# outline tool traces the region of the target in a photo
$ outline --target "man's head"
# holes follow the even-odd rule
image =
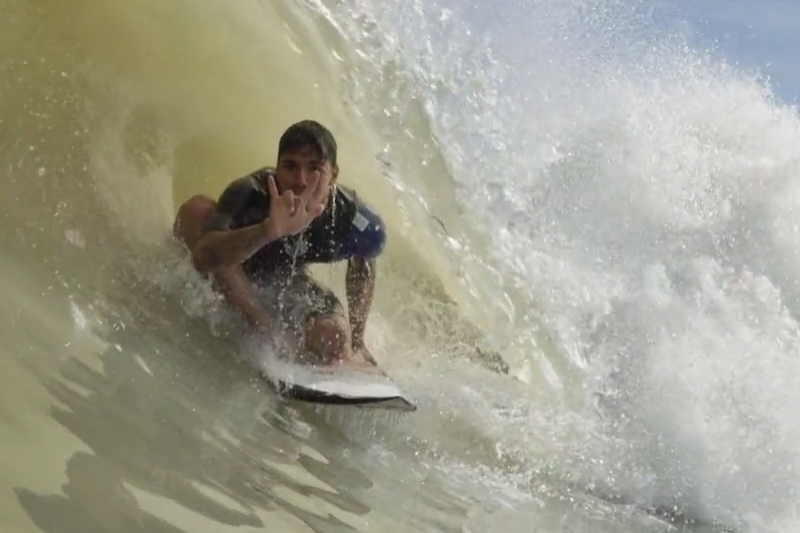
[[[296,194],[301,194],[316,172],[322,175],[329,175],[333,185],[338,174],[338,167],[336,163],[337,151],[336,141],[330,131],[318,122],[310,120],[305,120],[292,125],[284,133],[279,140],[276,183],[279,191],[291,190]]]

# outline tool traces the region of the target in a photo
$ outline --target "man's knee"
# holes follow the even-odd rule
[[[338,315],[329,315],[310,319],[306,332],[306,349],[320,356],[327,363],[332,363],[348,356],[350,345],[350,335],[349,326],[345,317]]]
[[[204,195],[195,195],[190,198],[180,206],[176,215],[173,225],[173,235],[184,243],[191,249],[199,238],[200,236],[203,224],[214,211],[216,204],[214,200]]]

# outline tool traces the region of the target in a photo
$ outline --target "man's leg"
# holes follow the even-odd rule
[[[295,293],[289,297],[292,309],[287,319],[295,322],[294,326],[301,330],[302,345],[313,363],[331,364],[353,359],[349,322],[343,307],[333,292],[317,283],[304,273],[298,273],[290,290]],[[173,225],[173,235],[191,251],[201,237],[203,224],[213,212],[216,206],[216,202],[207,196],[195,195],[180,206]]]
[[[347,320],[343,313],[334,313],[336,314],[311,316],[306,324],[305,333],[306,337],[305,348],[319,360],[327,365],[352,359],[350,328]]]
[[[203,225],[213,212],[216,206],[216,202],[212,199],[203,195],[195,195],[181,205],[177,212],[175,220],[173,224],[173,235],[180,241],[185,244],[191,252],[202,234],[202,229]]]
[[[316,364],[332,364],[354,359],[349,324],[344,308],[335,294],[315,281],[306,272],[296,273],[290,289],[293,293],[291,297],[293,309],[289,313],[288,319],[293,321],[305,353],[300,356],[308,362]]]

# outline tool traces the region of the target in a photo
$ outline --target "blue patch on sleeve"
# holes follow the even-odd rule
[[[343,240],[338,251],[338,261],[355,257],[365,259],[372,259],[380,255],[385,245],[386,237],[383,222],[379,216],[363,204],[359,204],[348,233]]]

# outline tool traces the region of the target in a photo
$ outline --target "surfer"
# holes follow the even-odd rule
[[[210,276],[229,304],[242,313],[249,324],[271,335],[283,334],[303,362],[329,364],[346,361],[376,363],[364,344],[365,327],[375,288],[375,263],[384,246],[386,235],[382,219],[358,198],[354,191],[338,184],[337,145],[332,133],[317,121],[305,120],[290,126],[279,139],[276,168],[266,167],[231,182],[216,201],[206,195],[194,195],[179,207],[172,232],[189,249],[195,270]],[[331,263],[347,260],[346,287],[348,313],[333,292],[312,279],[306,268],[310,263]],[[266,291],[266,299],[258,295]]]

